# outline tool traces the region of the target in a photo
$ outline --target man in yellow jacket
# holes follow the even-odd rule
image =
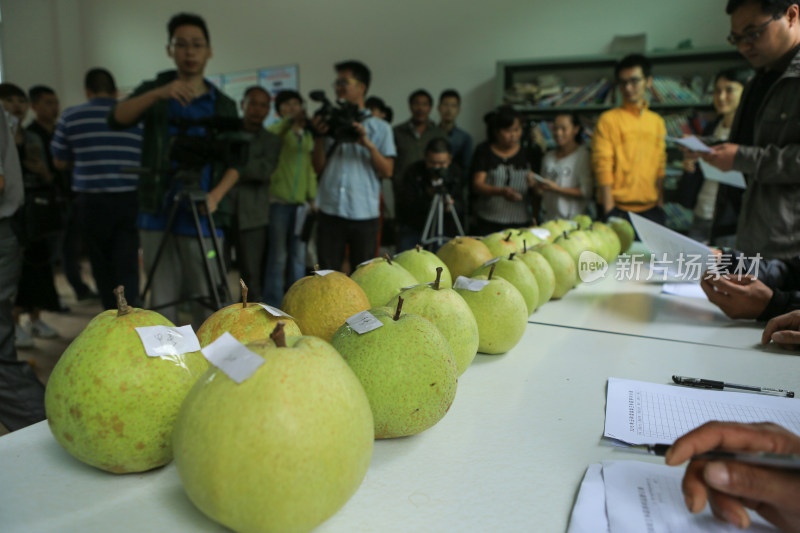
[[[651,63],[645,56],[634,54],[621,59],[615,67],[615,78],[623,100],[622,106],[603,113],[598,120],[592,140],[592,165],[598,189],[598,199],[602,209],[601,218],[612,216],[628,218],[627,213],[634,212],[663,225],[666,217],[663,208],[663,179],[665,174],[666,154],[665,142],[666,130],[664,120],[657,114],[649,110],[645,97],[646,91],[652,86]]]

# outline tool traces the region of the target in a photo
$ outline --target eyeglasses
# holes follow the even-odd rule
[[[174,41],[169,44],[172,48],[179,50],[186,50],[190,49],[196,51],[204,49],[208,46],[208,43],[196,41],[192,42],[178,41]]]
[[[333,83],[333,87],[345,87],[349,85],[354,85],[360,82],[353,78],[339,78]]]
[[[632,86],[638,86],[643,80],[643,78],[639,77],[634,77],[626,79],[621,79],[618,81],[619,85],[623,87],[631,85]]]
[[[753,30],[742,35],[737,35],[732,32],[727,36],[727,41],[734,46],[738,46],[743,43],[752,44],[759,40],[759,39],[770,23],[781,18],[781,16],[777,16],[770,19],[760,26]]]

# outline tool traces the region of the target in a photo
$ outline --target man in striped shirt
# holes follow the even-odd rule
[[[137,175],[125,172],[125,167],[138,167],[140,163],[141,129],[138,125],[126,130],[113,130],[109,128],[106,117],[118,98],[114,78],[106,69],[95,68],[86,73],[85,86],[88,102],[65,110],[58,123],[50,148],[56,168],[73,168],[72,188],[76,195],[78,225],[87,245],[92,271],[104,309],[116,308],[116,300],[112,290],[118,285],[126,286],[126,298],[131,305],[139,307],[139,263],[138,259],[139,239],[136,224],[138,212],[137,187]]]

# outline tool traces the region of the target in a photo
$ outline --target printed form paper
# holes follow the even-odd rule
[[[709,164],[702,160],[697,160],[705,178],[714,181],[727,185],[742,189],[746,189],[746,183],[743,173],[736,171],[723,171]]]
[[[783,398],[758,394],[698,389],[614,378],[608,378],[605,429],[604,436],[632,444],[672,444],[677,438],[711,420],[732,421],[745,423],[758,422],[773,422],[795,433],[800,433],[800,401],[793,398]]]
[[[665,283],[662,287],[662,293],[672,295],[691,298],[702,299],[704,300],[708,298],[698,283]]]
[[[699,281],[704,271],[708,269],[709,263],[716,264],[712,251],[705,245],[634,213],[629,213],[631,221],[642,242],[651,252],[656,265],[664,269],[669,276],[688,281]]]

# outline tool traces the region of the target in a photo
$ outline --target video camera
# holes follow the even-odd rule
[[[357,105],[343,100],[338,100],[335,104],[330,101],[322,90],[315,90],[310,93],[310,99],[323,105],[315,112],[314,117],[321,117],[323,122],[329,127],[327,134],[333,137],[335,141],[347,143],[357,142],[360,136],[357,129],[353,125],[354,122],[362,122],[365,118]]]
[[[246,165],[249,153],[249,140],[247,134],[242,131],[242,121],[238,118],[208,117],[199,119],[190,119],[182,118],[170,119],[169,124],[178,128],[179,132],[170,138],[169,151],[169,159],[177,163],[182,170],[194,170],[199,177],[200,170],[208,164],[219,163],[230,167]],[[189,129],[198,127],[205,129],[205,135],[189,135]],[[181,173],[184,177],[188,173]]]

